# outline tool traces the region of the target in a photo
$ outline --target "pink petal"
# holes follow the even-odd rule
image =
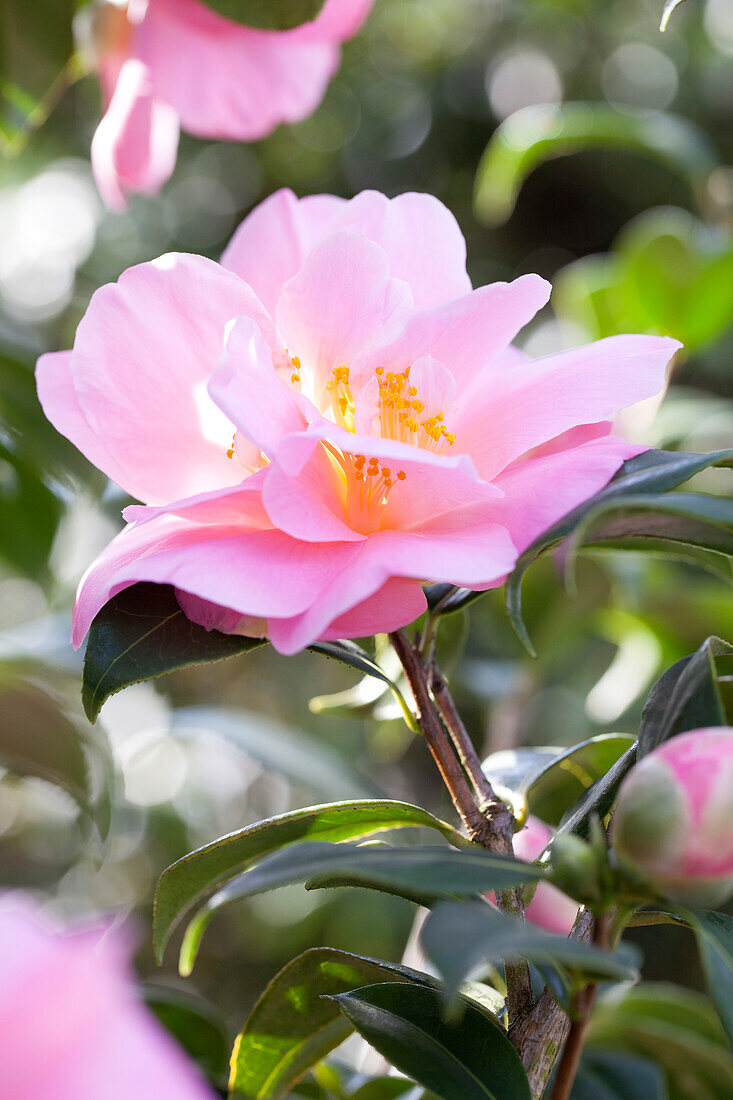
[[[162,502],[241,482],[244,470],[226,456],[234,428],[208,396],[206,386],[224,345],[225,328],[229,319],[245,313],[256,317],[262,329],[272,325],[251,290],[237,278],[207,259],[175,254],[127,270],[116,283],[101,288],[94,295],[77,331],[72,360],[43,359],[39,376],[41,398],[47,417],[109,476],[132,495],[147,502]],[[71,373],[76,399],[68,383]]]
[[[377,592],[333,621],[318,640],[337,640],[343,638],[367,637],[379,633],[386,633],[400,628],[414,621],[426,610],[427,602],[420,582],[399,578],[391,578]]]
[[[366,537],[348,526],[343,499],[339,493],[338,476],[325,451],[320,448],[313,454],[296,479],[288,476],[277,465],[268,469],[263,491],[263,502],[272,525],[294,537],[308,542],[361,541]]]
[[[431,195],[419,193],[405,193],[390,200],[377,191],[364,191],[341,208],[332,228],[359,233],[379,244],[389,256],[390,275],[409,283],[417,310],[427,309],[471,293],[471,283],[466,271],[466,248],[464,238],[452,213],[438,200]]]
[[[290,378],[283,379],[278,374],[273,363],[272,350],[265,342],[258,326],[250,317],[239,318],[230,328],[223,353],[209,383],[209,394],[226,416],[267,456],[274,455],[281,440],[285,435],[304,430],[306,422],[296,400],[294,388],[290,384]]]
[[[348,202],[328,195],[309,196],[299,200],[289,190],[280,190],[260,204],[240,225],[222,258],[222,263],[249,283],[273,314],[283,285],[301,269],[311,251],[330,234],[347,231],[364,236],[380,245],[388,256],[390,275],[409,283],[417,308],[427,309],[441,302],[468,294],[472,288],[466,272],[466,248],[459,228],[451,212],[432,196],[425,194],[405,194],[390,200],[378,192],[364,191]]]
[[[126,208],[127,192],[156,193],[172,174],[176,161],[179,133],[179,120],[175,109],[154,94],[147,68],[139,61],[131,59],[122,64],[110,103],[95,133],[91,148],[92,167],[101,196],[110,210],[121,211]]]
[[[359,352],[372,344],[382,331],[408,312],[412,303],[410,291],[406,284],[389,276],[388,256],[378,245],[353,233],[342,232],[328,237],[311,252],[299,273],[286,284],[279,299],[276,318],[279,332],[290,353],[298,356],[303,364],[303,377],[315,377],[315,393],[307,395],[319,403],[322,389],[335,367],[351,364]]]
[[[451,372],[461,393],[494,357],[505,351],[518,332],[548,300],[551,286],[537,275],[525,275],[511,283],[495,283],[478,289],[458,299],[412,315],[397,335],[360,355],[354,364],[352,372],[352,385],[370,376],[376,365],[383,365],[385,369],[402,370],[424,355],[430,355],[444,364]]]
[[[134,52],[149,68],[156,95],[175,106],[184,129],[199,136],[247,141],[259,139],[283,122],[291,122],[307,117],[318,106],[340,59],[338,37],[295,31],[271,32],[249,28],[222,17],[197,0],[154,0],[148,7],[135,37]]]
[[[312,249],[330,232],[333,221],[340,209],[346,205],[345,200],[328,195],[314,195],[298,200],[290,190],[283,189],[276,192],[255,208],[244,220],[234,234],[222,257],[222,265],[233,271],[252,287],[269,312],[274,315],[283,285],[300,270]]]
[[[130,525],[115,538],[85,574],[78,591],[74,610],[73,643],[79,647],[95,615],[117,592],[139,581],[171,584],[184,591],[234,611],[259,618],[288,617],[303,612],[354,552],[353,543],[311,544],[296,541],[276,530],[246,530],[233,525],[222,526],[193,524],[166,514],[142,525]]]
[[[543,444],[574,426],[608,419],[618,410],[656,394],[664,385],[666,368],[679,343],[668,338],[623,335],[611,337],[581,348],[517,366],[499,379],[493,373],[459,400],[459,413],[454,427],[461,447],[472,455],[482,476],[490,479],[527,451]]]
[[[624,461],[644,449],[612,435],[605,435],[571,447],[514,464],[496,479],[496,485],[504,491],[505,497],[495,503],[494,510],[496,521],[506,526],[520,551],[527,547],[530,542],[568,512],[604,487]]]
[[[322,636],[331,636],[331,625],[347,612],[373,595],[392,577],[413,578],[424,583],[442,581],[469,586],[507,575],[516,560],[516,551],[505,529],[483,522],[473,527],[469,525],[444,531],[419,533],[387,531],[377,533],[361,544],[352,545],[353,553],[343,558],[342,569],[333,572],[330,582],[319,594],[307,611],[288,619],[270,619],[268,629],[272,644],[283,654],[293,654]]]
[[[50,929],[23,895],[5,895],[0,906],[0,937],[4,946],[0,963],[0,1030],[4,1038],[0,1048],[0,1093],[4,1098],[30,1100],[100,1100],[127,1100],[132,1095],[144,1099],[171,1094],[182,1100],[213,1100],[213,1093],[200,1078],[198,1071],[138,999],[127,964],[128,946],[119,931],[85,929],[66,934]]]

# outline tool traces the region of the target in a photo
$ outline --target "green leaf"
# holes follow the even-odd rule
[[[580,327],[590,340],[624,332],[648,332],[673,336],[683,342],[687,356],[720,340],[729,327],[733,308],[733,248],[729,237],[680,208],[666,207],[647,210],[623,227],[609,253],[584,257],[568,265],[554,278],[553,305],[559,316]]]
[[[115,775],[109,746],[104,733],[90,730],[80,715],[78,724],[61,699],[29,680],[13,675],[3,674],[0,680],[0,765],[15,774],[38,777],[65,790],[95,823],[102,838],[109,832]]]
[[[604,776],[597,780],[575,806],[565,814],[561,820],[559,832],[568,833],[576,833],[582,836],[588,836],[591,819],[596,817],[602,820],[611,810],[620,784],[626,774],[637,760],[637,742],[626,750]]]
[[[395,895],[427,907],[441,896],[472,896],[493,889],[503,889],[541,878],[545,872],[537,866],[483,851],[457,852],[451,849],[431,846],[397,848],[386,845],[355,846],[341,843],[307,842],[273,852],[253,869],[237,877],[218,891],[197,914],[187,928],[182,949],[182,973],[190,972],[203,933],[213,914],[223,906],[263,892],[308,879],[308,889],[344,886],[370,888]]]
[[[285,845],[311,840],[344,841],[395,828],[424,826],[439,830],[452,844],[461,845],[469,843],[450,826],[419,807],[393,800],[348,801],[298,810],[260,822],[221,838],[187,855],[166,869],[160,877],[156,892],[153,928],[156,957],[160,961],[173,929],[187,910],[252,864]]]
[[[725,498],[692,493],[670,493],[664,496],[639,496],[626,500],[606,500],[589,512],[571,536],[567,566],[572,566],[575,555],[582,546],[593,546],[601,548],[647,550],[676,555],[722,574],[725,579],[733,580],[733,501]]]
[[[269,30],[288,30],[315,19],[323,7],[326,0],[203,0],[207,6],[226,18],[244,25]]]
[[[209,1003],[197,995],[173,987],[154,985],[144,985],[143,992],[145,1002],[153,1011],[163,1026],[168,1030],[208,1077],[217,1085],[226,1081],[230,1046],[223,1020]]]
[[[95,721],[106,698],[131,684],[183,668],[235,656],[268,644],[266,638],[254,638],[208,630],[190,621],[182,611],[172,586],[144,582],[130,586],[111,599],[96,616],[89,631],[84,662],[82,696],[85,710],[91,722]],[[310,649],[347,665],[382,681],[393,691],[409,724],[414,725],[414,720],[397,686],[361,647],[350,641],[315,642]]]
[[[729,1043],[733,1044],[733,916],[715,911],[699,911],[685,914],[689,921],[696,935],[699,953],[709,993],[716,1006],[722,1023],[728,1035]]]
[[[677,662],[654,685],[643,711],[639,733],[639,757],[643,756],[671,737],[688,730],[726,724],[733,719],[733,715],[728,715],[719,685],[717,663],[733,655],[733,646],[719,638],[709,637],[695,653]]]
[[[439,902],[426,921],[421,934],[421,942],[426,954],[442,975],[450,991],[455,990],[464,979],[484,964],[520,958],[539,965],[560,966],[592,978],[622,981],[634,980],[639,959],[638,952],[627,944],[611,955],[591,945],[549,933],[527,922],[501,912],[482,902]]]
[[[532,1100],[529,1084],[520,1060],[504,1031],[484,1013],[467,1001],[459,1024],[446,1023],[447,998],[438,991],[415,984],[390,983],[370,986],[334,997],[341,1010],[363,1037],[396,1068],[445,1100]]]
[[[634,743],[634,739],[626,734],[603,734],[590,739],[559,753],[555,759],[527,778],[524,793],[530,813],[551,825],[558,825],[566,811],[571,807],[602,778]]]
[[[570,1100],[667,1100],[668,1094],[665,1075],[661,1067],[648,1058],[587,1047],[583,1053],[577,1077],[573,1085]]]
[[[254,1100],[278,1100],[287,1096],[293,1086],[302,1075],[348,1037],[353,1027],[340,1012],[337,1004],[327,998],[370,983],[400,981],[430,984],[432,979],[408,968],[328,948],[316,948],[304,952],[285,966],[272,980],[260,997],[236,1039],[231,1059],[230,1091],[233,1097],[248,1097]]]
[[[83,670],[82,697],[85,711],[90,721],[94,723],[106,698],[130,684],[182,668],[240,654],[266,644],[264,639],[224,634],[192,623],[184,614],[170,585],[139,583],[123,590],[105,605],[92,622],[88,637]]]
[[[574,531],[590,513],[611,501],[618,504],[629,501],[636,497],[668,492],[704,469],[713,466],[729,466],[733,464],[733,449],[706,454],[697,454],[657,451],[650,450],[625,462],[621,469],[604,489],[577,507],[539,536],[524,550],[506,584],[506,600],[507,612],[515,631],[530,653],[535,654],[521,615],[521,586],[524,575],[531,564],[540,556],[555,547]]]
[[[733,1058],[725,1045],[725,1035],[711,1006],[701,995],[677,986],[653,983],[645,983],[632,989],[614,990],[599,999],[592,1015],[588,1035],[589,1047],[613,1048],[625,1054],[635,1053],[652,1059],[664,1068],[671,1100],[728,1100],[733,1093]]]
[[[661,112],[645,115],[629,115],[607,106],[582,103],[567,103],[562,106],[540,105],[523,108],[506,119],[494,133],[478,166],[474,195],[476,216],[484,225],[498,226],[510,217],[523,183],[532,171],[547,160],[595,148],[610,148],[646,156],[661,162],[695,188],[717,165],[716,155],[702,131],[681,117]]]
[[[344,843],[309,842],[274,852],[255,867],[228,884],[211,899],[209,907],[215,909],[226,903],[308,879],[310,888],[343,885],[378,889],[422,903],[443,896],[471,896],[495,889],[504,889],[542,878],[545,872],[538,866],[482,850],[460,852],[450,848],[431,846],[394,847],[382,844],[360,846]]]

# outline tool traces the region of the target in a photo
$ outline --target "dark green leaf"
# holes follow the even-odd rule
[[[85,710],[91,722],[95,721],[105,700],[111,695],[130,684],[182,668],[240,654],[266,644],[264,639],[229,635],[194,624],[185,616],[170,585],[139,583],[124,590],[107,603],[94,619],[89,632],[84,662],[82,696]]]
[[[339,843],[307,842],[272,853],[253,869],[239,876],[219,890],[189,923],[182,950],[182,970],[189,973],[203,933],[213,913],[225,905],[263,892],[309,879],[309,888],[345,886],[370,888],[393,894],[428,907],[440,896],[472,896],[496,888],[501,889],[540,879],[544,872],[539,867],[479,850],[459,852],[446,848],[429,846],[400,848],[383,845],[357,846]]]
[[[667,739],[688,730],[726,724],[729,718],[718,685],[717,661],[733,655],[733,646],[716,637],[709,637],[694,654],[678,662],[663,675],[653,687],[643,712],[639,735],[639,757],[645,755]]]
[[[87,717],[94,723],[106,698],[133,683],[156,677],[178,669],[239,655],[267,644],[267,639],[246,637],[207,629],[191,622],[182,611],[172,586],[144,582],[130,586],[111,599],[95,617],[88,636],[83,673],[82,696]],[[350,641],[314,643],[310,648],[384,682],[395,694],[409,723],[414,721],[396,685],[362,648]]]
[[[634,988],[613,991],[599,1000],[592,1015],[588,1036],[589,1047],[614,1048],[625,1054],[634,1053],[650,1058],[664,1068],[671,1100],[728,1100],[733,1093],[733,1058],[726,1046],[725,1035],[713,1010],[705,998],[684,988],[664,984],[646,983]]]
[[[668,1094],[665,1075],[661,1067],[649,1059],[635,1055],[625,1054],[588,1047],[583,1054],[578,1074],[571,1093],[570,1100],[667,1100]]]
[[[154,922],[154,945],[159,961],[173,929],[188,909],[250,865],[288,844],[310,840],[344,841],[394,828],[425,826],[438,830],[453,843],[460,845],[467,843],[453,828],[419,807],[391,800],[363,800],[337,803],[298,810],[260,822],[217,840],[189,854],[169,867],[160,877],[156,892]]]
[[[483,850],[458,852],[451,848],[432,846],[393,847],[386,845],[358,845],[339,843],[309,842],[274,852],[255,867],[228,884],[213,897],[209,904],[212,909],[229,902],[300,881],[316,879],[319,887],[337,884],[381,889],[414,900],[434,899],[443,896],[470,896],[494,889],[504,889],[542,878],[544,873],[540,867]]]
[[[696,454],[656,451],[647,451],[627,461],[611,482],[597,494],[574,509],[536,539],[523,551],[506,585],[506,602],[508,615],[517,634],[530,652],[534,653],[521,614],[521,583],[526,570],[542,554],[555,547],[576,529],[590,513],[611,501],[618,503],[642,496],[667,492],[702,470],[712,466],[733,464],[733,449],[706,454]]]
[[[581,743],[559,754],[556,759],[528,777],[524,793],[530,813],[551,825],[558,825],[566,811],[576,803],[600,779],[606,775],[633,743],[633,737],[621,734],[603,734]]]
[[[722,1023],[726,1030],[729,1041],[733,1045],[733,916],[713,911],[699,911],[686,914],[695,933],[706,982],[710,995],[716,1006]]]
[[[704,181],[717,164],[716,155],[703,133],[685,119],[661,112],[645,115],[633,115],[617,111],[608,106],[583,103],[566,103],[561,106],[541,105],[524,108],[509,117],[494,133],[478,166],[474,197],[477,217],[486,225],[494,226],[505,222],[513,211],[520,189],[530,173],[544,161],[594,148],[611,148],[643,155],[661,162],[694,186]]]
[[[561,820],[559,832],[577,833],[582,836],[588,836],[590,821],[595,817],[602,820],[611,810],[619,787],[623,778],[636,761],[637,755],[637,745],[635,742],[617,761],[604,776],[600,778],[567,814]]]
[[[305,952],[292,961],[274,977],[255,1005],[235,1043],[231,1061],[230,1088],[233,1096],[249,1097],[253,1100],[279,1100],[287,1095],[294,1084],[308,1069],[323,1058],[350,1034],[352,1027],[329,997],[375,982],[407,981],[427,984],[432,981],[427,976],[404,967],[327,948],[316,948]]]
[[[225,1083],[230,1047],[224,1023],[214,1008],[206,1001],[194,994],[166,986],[149,985],[143,987],[145,1001],[163,1025],[175,1038],[209,1078],[216,1084]]]
[[[447,999],[436,990],[415,984],[390,983],[369,986],[336,996],[340,1009],[365,1039],[395,1067],[445,1100],[532,1100],[529,1084],[518,1055],[503,1030],[479,1009],[466,1000],[460,1024],[446,1023]]]
[[[426,921],[421,936],[423,948],[445,980],[450,991],[455,990],[463,980],[485,963],[522,958],[540,965],[557,965],[593,978],[623,981],[635,979],[638,953],[626,945],[613,954],[603,952],[591,945],[549,933],[527,922],[501,912],[482,902],[439,902]]]
[[[243,25],[270,30],[288,30],[315,19],[324,5],[325,0],[204,0],[207,6],[226,18]]]

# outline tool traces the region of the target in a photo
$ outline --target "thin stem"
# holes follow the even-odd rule
[[[510,810],[494,793],[489,783],[485,781],[486,798],[477,788],[480,763],[444,682],[437,669],[433,668],[432,679],[438,688],[445,711],[444,717],[450,736],[446,732],[429,690],[427,669],[419,652],[410,643],[402,630],[390,635],[390,639],[403,667],[415,700],[419,725],[470,839],[499,854],[511,854],[512,819]],[[507,1008],[511,1022],[517,1020],[532,1007],[533,1001],[529,968],[525,962],[506,963]],[[523,918],[524,910],[520,890],[514,889],[501,892],[496,899],[501,907]],[[474,781],[473,789],[467,780],[462,763]]]
[[[569,1100],[578,1069],[593,1006],[597,992],[597,983],[591,982],[579,994],[576,1001],[577,1018],[573,1020],[564,1046],[552,1094],[550,1100]],[[593,943],[602,949],[608,949],[609,933],[609,921],[608,914],[601,914],[596,917],[594,924]]]

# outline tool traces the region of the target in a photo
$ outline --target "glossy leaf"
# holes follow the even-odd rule
[[[634,980],[639,959],[637,951],[625,944],[613,954],[604,952],[591,945],[549,933],[532,924],[501,912],[489,905],[481,902],[446,902],[438,903],[426,921],[421,934],[422,947],[445,980],[450,991],[455,990],[463,980],[484,964],[520,958],[539,965],[556,965],[592,978],[622,981]]]
[[[639,733],[639,757],[643,756],[671,737],[688,730],[726,724],[733,719],[733,714],[729,714],[719,685],[718,662],[733,656],[733,646],[716,637],[709,637],[695,653],[679,661],[664,673],[653,687],[642,715]]]
[[[620,784],[626,774],[637,760],[637,745],[635,741],[619,758],[606,774],[599,779],[595,783],[561,819],[559,831],[576,833],[582,836],[588,836],[591,819],[596,818],[603,819],[611,810]]]
[[[152,678],[180,669],[242,654],[267,644],[267,639],[246,637],[207,629],[191,622],[182,611],[172,586],[144,582],[130,586],[111,599],[96,616],[89,631],[84,662],[82,696],[87,717],[94,723],[106,698],[133,683]],[[380,680],[394,692],[402,707],[407,721],[413,725],[413,719],[396,685],[361,647],[350,641],[315,643],[309,648]]]
[[[635,1053],[652,1059],[665,1069],[670,1100],[726,1100],[733,1094],[733,1057],[726,1046],[725,1035],[715,1014],[706,998],[682,987],[655,983],[645,983],[634,988],[613,991],[599,999],[593,1013],[588,1034],[589,1046],[616,1049],[623,1053]]]
[[[170,585],[140,583],[125,589],[106,604],[94,619],[89,632],[83,670],[82,698],[88,719],[94,723],[106,698],[130,684],[182,668],[240,654],[265,644],[265,639],[223,634],[192,623],[184,614]]]
[[[545,552],[554,548],[576,529],[592,511],[612,501],[617,504],[637,497],[668,492],[704,469],[713,466],[733,464],[733,449],[706,454],[697,454],[657,451],[647,451],[627,461],[608,485],[596,495],[574,509],[537,538],[524,550],[506,584],[506,602],[508,615],[515,631],[531,654],[535,654],[521,615],[521,585],[524,574],[532,563]]]
[[[423,826],[436,829],[453,843],[460,845],[467,843],[452,827],[419,807],[392,800],[365,800],[342,802],[298,810],[260,822],[221,838],[185,856],[164,871],[157,885],[154,915],[154,942],[157,958],[161,959],[172,930],[187,910],[252,864],[285,845],[312,840],[344,841],[395,828]]]
[[[588,1047],[583,1053],[578,1073],[569,1100],[668,1100],[668,1092],[665,1075],[661,1067],[648,1058]]]
[[[667,28],[670,19],[673,13],[684,0],[665,0],[665,3],[660,23],[660,31],[664,32]]]
[[[445,1100],[532,1100],[529,1084],[520,1060],[505,1032],[482,1011],[466,1000],[460,1023],[446,1023],[447,999],[439,991],[415,984],[399,983],[370,985],[334,998],[344,1014],[364,1038],[396,1068]]]
[[[305,952],[286,965],[272,980],[260,997],[236,1039],[231,1060],[230,1090],[233,1097],[248,1097],[254,1100],[279,1100],[289,1094],[291,1088],[306,1071],[342,1042],[352,1032],[352,1025],[341,1013],[336,1003],[328,998],[370,983],[402,982],[431,983],[427,976],[398,965],[359,956],[329,948],[316,948]]]
[[[603,548],[657,551],[682,558],[719,572],[728,580],[733,579],[733,499],[690,493],[670,493],[663,496],[640,496],[627,500],[608,500],[593,509],[577,527],[570,541],[568,564],[571,565],[579,549],[584,545]]]
[[[510,217],[523,183],[534,169],[547,160],[596,148],[609,148],[644,155],[660,162],[694,186],[705,178],[716,166],[716,156],[703,133],[683,118],[658,111],[648,115],[629,115],[607,106],[582,103],[567,103],[559,107],[546,104],[523,108],[512,115],[495,131],[479,164],[476,177],[474,199],[477,217],[487,226],[500,225]]]
[[[635,741],[632,737],[622,734],[604,734],[588,740],[559,753],[556,759],[528,777],[524,791],[529,812],[551,825],[558,825],[566,811],[571,807],[600,779],[605,776]]]
[[[728,1036],[729,1043],[733,1046],[733,919],[730,915],[714,911],[700,911],[686,915],[696,935],[700,957],[708,989]]]
[[[226,886],[213,897],[209,904],[212,909],[229,902],[308,879],[310,886],[346,885],[379,889],[422,902],[444,896],[470,896],[494,889],[504,889],[542,878],[544,872],[541,868],[521,861],[480,850],[458,852],[451,848],[432,846],[395,847],[383,844],[361,845],[310,842],[276,852]]]
[[[244,25],[262,29],[279,31],[291,29],[316,18],[324,5],[325,0],[204,0],[207,6],[226,18]]]

